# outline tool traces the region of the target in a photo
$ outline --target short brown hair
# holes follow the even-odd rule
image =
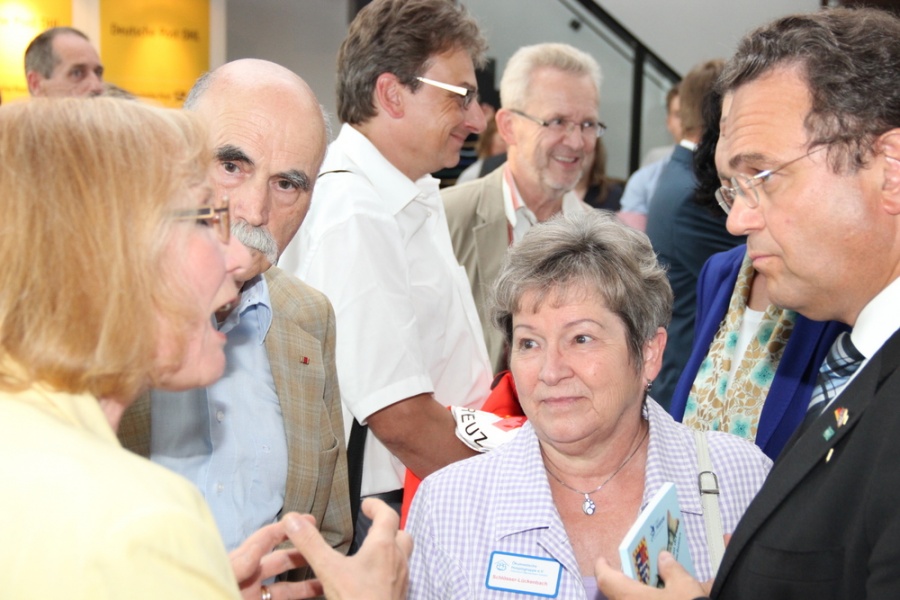
[[[127,401],[153,382],[160,368],[156,356],[161,317],[178,328],[179,320],[195,316],[196,307],[185,307],[184,282],[173,280],[161,259],[175,238],[171,210],[187,206],[197,185],[205,183],[209,157],[205,128],[189,113],[112,98],[41,98],[0,107],[0,190],[0,265],[0,389],[16,391],[41,383],[56,390]]]
[[[482,64],[487,45],[476,22],[462,5],[458,6],[450,0],[374,0],[360,11],[350,26],[348,34],[339,51],[338,59],[337,108],[341,122],[360,125],[376,115],[373,97],[376,81],[381,73],[393,73],[402,84],[414,90],[422,85],[416,78],[427,70],[429,59],[436,55],[456,49],[465,49],[470,55],[476,68]]]
[[[725,63],[721,58],[707,61],[695,66],[679,84],[680,110],[682,129],[685,136],[702,134],[703,122],[703,105],[705,96],[713,89]]]

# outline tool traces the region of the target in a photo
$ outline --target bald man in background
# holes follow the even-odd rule
[[[25,52],[24,58],[26,81],[31,96],[40,97],[97,96],[104,91],[103,80],[104,68],[96,51],[85,34],[78,30],[70,27],[54,27],[41,33],[30,42]]]

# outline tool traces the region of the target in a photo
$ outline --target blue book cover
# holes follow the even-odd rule
[[[663,484],[659,490],[651,499],[636,521],[629,530],[619,547],[620,558],[623,572],[632,578],[654,587],[662,587],[658,574],[657,563],[658,554],[663,550],[668,550],[689,573],[694,577],[694,570],[681,513],[675,485],[668,482]]]

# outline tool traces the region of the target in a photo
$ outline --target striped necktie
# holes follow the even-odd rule
[[[820,369],[805,420],[810,421],[819,415],[829,404],[836,397],[837,393],[857,369],[865,357],[854,347],[849,332],[843,332],[835,340],[827,356]]]

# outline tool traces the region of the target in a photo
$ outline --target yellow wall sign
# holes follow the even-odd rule
[[[178,107],[197,78],[209,69],[210,37],[209,25],[210,13],[208,0],[100,0],[101,57],[105,67],[105,79],[140,97],[155,101],[164,106]]]
[[[72,26],[72,0],[28,0],[10,1],[0,0],[0,91],[4,102],[28,96],[24,72],[24,52],[30,41],[42,31],[53,26]]]

